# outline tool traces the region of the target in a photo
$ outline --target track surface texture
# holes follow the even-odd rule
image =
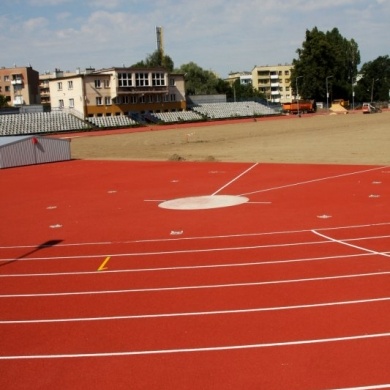
[[[390,389],[390,163],[359,163],[332,161],[323,164],[252,161],[233,162],[85,160],[6,169],[0,172],[2,206],[0,224],[0,388],[5,389],[304,389]],[[106,137],[86,137],[101,142]],[[382,135],[381,144],[389,139]]]

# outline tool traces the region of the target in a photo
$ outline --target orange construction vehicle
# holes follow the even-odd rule
[[[294,100],[290,103],[284,103],[282,108],[285,113],[297,114],[310,113],[316,112],[316,104],[314,100]]]

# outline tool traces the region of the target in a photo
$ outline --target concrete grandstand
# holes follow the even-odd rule
[[[31,134],[45,134],[75,131],[86,131],[98,128],[114,128],[140,126],[148,122],[165,124],[163,123],[191,122],[209,120],[264,116],[269,115],[277,115],[278,111],[265,105],[255,102],[236,102],[232,103],[209,103],[194,105],[191,110],[183,111],[175,111],[155,113],[148,112],[142,115],[139,122],[125,115],[111,116],[89,117],[82,120],[69,113],[61,112],[40,112],[0,115],[0,136],[8,136]]]

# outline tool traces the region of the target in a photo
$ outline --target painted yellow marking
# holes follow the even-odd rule
[[[101,271],[106,269],[108,268],[104,266],[108,263],[108,262],[110,259],[110,257],[107,257],[103,262],[98,269],[98,271]]]

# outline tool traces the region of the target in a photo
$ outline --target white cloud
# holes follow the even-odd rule
[[[47,19],[43,17],[39,17],[35,18],[32,18],[28,20],[26,20],[23,24],[23,28],[25,33],[34,33],[35,31],[39,31],[46,27],[48,23]]]
[[[46,6],[56,6],[64,4],[73,2],[73,0],[28,0],[28,3],[33,6],[45,7]]]
[[[88,0],[87,3],[91,8],[98,8],[111,9],[115,9],[122,5],[123,1],[121,0]]]

